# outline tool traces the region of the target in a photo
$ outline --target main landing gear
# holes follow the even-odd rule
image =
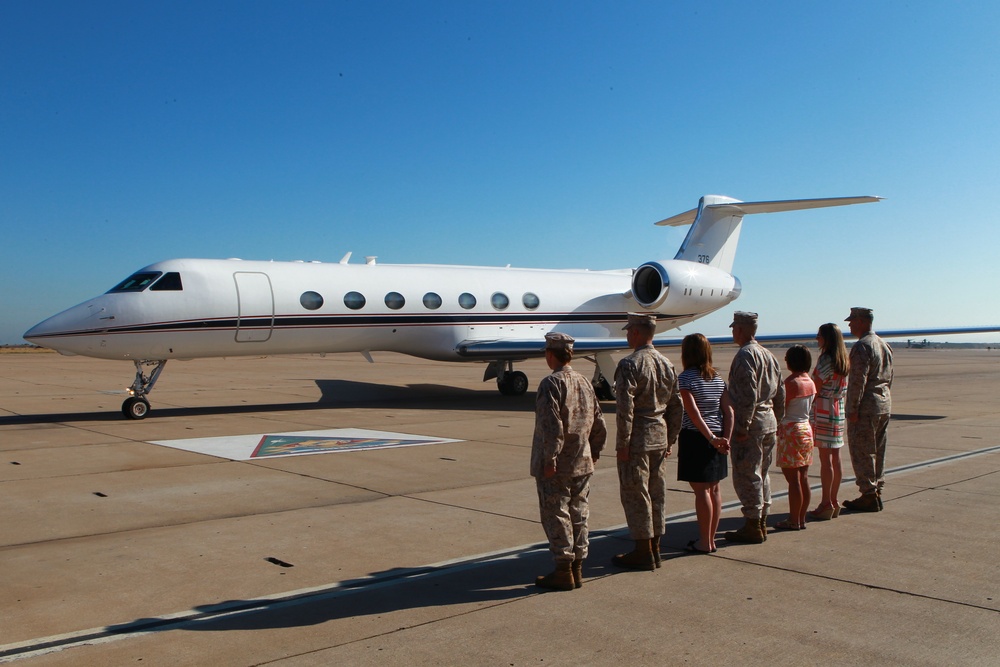
[[[529,386],[527,375],[520,371],[513,371],[513,361],[495,361],[490,363],[484,375],[484,382],[496,377],[498,389],[503,396],[519,396],[525,394]],[[596,365],[592,383],[598,399],[604,401],[615,400],[615,395],[611,385],[601,372],[600,366]]]
[[[122,404],[122,413],[127,418],[136,420],[144,419],[149,412],[150,404],[146,396],[152,389],[156,382],[166,363],[166,360],[135,360],[136,374],[134,382],[127,390],[130,395]],[[155,366],[148,377],[144,372],[145,366]]]
[[[501,394],[507,396],[519,396],[525,394],[528,388],[528,379],[525,373],[513,370],[513,360],[490,362],[484,375],[483,382],[496,378],[497,386]]]

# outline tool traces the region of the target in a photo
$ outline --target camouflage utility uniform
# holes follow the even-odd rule
[[[628,450],[628,461],[618,460],[621,501],[632,538],[636,540],[659,538],[663,533],[665,522],[665,500],[667,484],[665,469],[668,447],[674,444],[679,433],[682,413],[676,373],[670,361],[649,344],[638,348],[630,355],[619,362],[615,375],[615,390],[617,401],[617,427],[616,450]]]
[[[536,394],[535,423],[529,473],[536,478],[541,521],[555,561],[571,562],[584,559],[588,553],[589,542],[587,522],[589,514],[588,500],[590,479],[594,470],[594,464],[605,444],[607,433],[601,409],[590,381],[566,365],[542,379]],[[550,478],[544,478],[545,465],[555,465],[556,474]]]
[[[776,438],[777,425],[784,413],[785,394],[777,359],[752,338],[734,355],[728,378],[728,390],[730,401],[734,409],[734,433],[731,445],[732,475],[734,489],[742,505],[744,518],[759,520],[766,515],[771,503],[771,495],[768,470],[772,462]]]
[[[864,495],[877,494],[884,486],[884,468],[887,439],[887,428],[891,411],[891,401],[890,390],[893,378],[892,353],[890,346],[874,333],[870,331],[853,343],[850,354],[850,369],[846,403],[846,411],[848,419],[848,444],[853,468],[860,492]]]

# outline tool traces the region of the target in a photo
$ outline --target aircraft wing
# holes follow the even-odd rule
[[[496,360],[536,358],[544,355],[545,342],[543,336],[536,339],[509,339],[465,340],[457,346],[457,352],[461,357],[472,360],[492,361]],[[979,327],[926,328],[887,330],[876,329],[876,333],[883,338],[908,338],[927,336],[987,333],[1000,331],[1000,325]],[[576,338],[573,352],[577,355],[630,350],[626,339],[622,338]],[[772,334],[760,334],[755,337],[763,345],[777,345],[793,343],[810,343],[816,340],[816,331],[802,333]],[[659,348],[679,348],[684,336],[657,336],[652,343]],[[731,334],[706,337],[713,346],[734,345]],[[849,333],[844,337],[849,346],[851,342]]]
[[[545,343],[544,338],[524,340],[505,339],[483,340],[468,340],[461,343],[457,348],[459,355],[470,360],[478,359],[491,361],[509,359],[516,360],[544,356]],[[604,352],[629,351],[629,346],[625,337],[619,338],[575,338],[574,351],[575,356]],[[653,342],[655,347],[672,348],[680,347],[684,336],[656,337]],[[731,336],[708,337],[713,344],[732,343]]]
[[[945,335],[974,334],[1000,332],[1000,326],[985,326],[983,327],[921,328],[888,330],[876,329],[875,331],[882,339],[905,338]],[[814,343],[816,339],[816,331],[805,333],[761,334],[755,336],[756,340],[764,346],[800,343]],[[731,335],[705,336],[713,346],[734,345]],[[682,338],[666,339],[656,338],[653,343],[658,347],[679,346]],[[854,339],[844,326],[845,342],[849,349]]]
[[[902,338],[911,338],[921,336],[930,336],[987,333],[994,332],[1000,332],[1000,326],[985,326],[981,327],[920,328],[887,330],[875,328],[875,332],[883,339]],[[808,333],[798,334],[787,334],[757,335],[756,338],[760,343],[765,345],[770,344],[775,345],[791,343],[805,343],[814,342],[816,338],[816,331]],[[727,343],[732,344],[731,337],[709,337],[709,341],[714,345]],[[853,339],[844,325],[845,342],[849,348]]]
[[[459,344],[456,349],[461,357],[472,360],[479,359],[486,361],[510,359],[515,360],[544,356],[545,342],[543,336],[536,339],[513,339],[467,340]],[[625,338],[576,338],[574,345],[574,354],[580,354],[628,350],[629,346]],[[677,338],[672,344],[678,346],[681,339]]]

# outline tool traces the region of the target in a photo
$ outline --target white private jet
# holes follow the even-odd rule
[[[674,259],[649,261],[633,269],[589,271],[430,265],[377,264],[372,257],[364,264],[349,264],[350,253],[338,263],[186,259],[166,260],[143,268],[107,292],[45,320],[24,333],[27,341],[65,354],[133,361],[137,372],[121,410],[126,417],[142,420],[149,411],[148,395],[169,359],[310,353],[362,352],[371,362],[370,351],[392,351],[432,360],[489,362],[483,381],[495,378],[501,394],[521,395],[529,388],[526,374],[513,368],[514,362],[544,355],[544,333],[555,329],[574,336],[577,355],[593,355],[595,385],[606,398],[615,367],[610,352],[629,349],[622,332],[628,312],[656,312],[658,333],[677,328],[731,303],[741,294],[741,283],[731,272],[744,215],[876,202],[881,198],[869,196],[777,201],[745,202],[722,196],[703,196],[697,208],[656,223],[665,226],[692,225]],[[980,331],[971,329],[896,331],[903,336]],[[812,339],[814,333],[759,338],[766,342]],[[657,345],[678,345],[679,339],[657,338]]]

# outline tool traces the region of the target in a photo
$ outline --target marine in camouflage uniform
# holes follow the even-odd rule
[[[629,344],[635,351],[619,362],[615,375],[616,413],[617,429],[616,448],[621,500],[629,529],[636,546],[632,552],[616,556],[613,561],[616,565],[632,569],[653,569],[659,565],[659,542],[665,526],[666,512],[665,504],[667,484],[665,472],[667,457],[679,434],[682,412],[676,372],[668,359],[655,350],[651,342],[655,331],[655,316],[629,314],[627,327]]]
[[[728,380],[728,393],[734,412],[734,433],[731,445],[732,475],[734,490],[742,505],[745,524],[743,528],[725,533],[727,541],[750,543],[760,543],[766,540],[766,518],[771,502],[771,494],[768,470],[772,462],[776,440],[777,425],[784,413],[785,394],[778,363],[775,357],[754,339],[757,328],[757,314],[739,311],[734,313],[733,340],[742,346],[732,360]]]
[[[536,578],[536,586],[567,591],[582,586],[582,563],[588,554],[589,544],[588,522],[589,512],[588,500],[591,476],[606,440],[607,432],[601,409],[590,381],[569,366],[574,339],[566,334],[551,331],[546,337],[546,360],[553,372],[540,382],[536,395],[535,426],[531,451],[530,474],[535,477],[539,500],[540,518],[556,564],[556,570],[548,576]]]
[[[848,448],[861,497],[843,502],[844,507],[854,511],[879,511],[883,508],[881,493],[884,483],[884,469],[887,439],[887,431],[891,410],[891,386],[893,378],[892,353],[891,347],[872,331],[873,313],[871,309],[855,307],[845,321],[849,322],[851,333],[858,337],[850,352],[850,369],[846,399],[846,411],[848,422]]]

